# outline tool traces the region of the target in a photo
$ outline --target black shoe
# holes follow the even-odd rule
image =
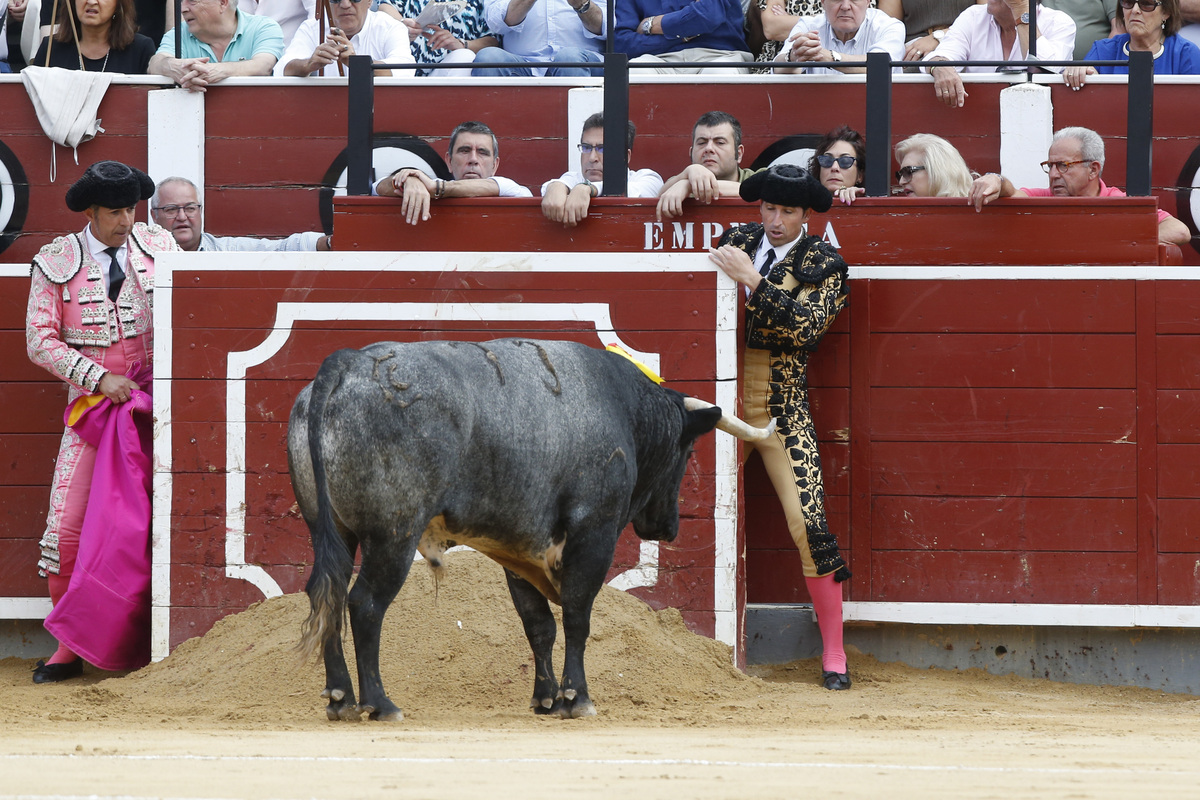
[[[40,684],[58,682],[81,676],[83,672],[83,658],[77,658],[73,661],[61,663],[46,664],[44,660],[38,662],[37,666],[33,673],[33,683]]]
[[[847,690],[851,687],[851,680],[848,671],[845,673],[839,673],[825,670],[822,674],[822,681],[824,688],[834,691]]]

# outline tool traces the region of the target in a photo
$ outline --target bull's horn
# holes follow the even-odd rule
[[[717,424],[717,428],[745,441],[762,441],[774,433],[776,426],[776,420],[772,419],[766,428],[757,428],[734,416],[723,412],[721,420]],[[714,405],[694,397],[685,397],[684,406],[686,410],[697,410],[715,407]]]

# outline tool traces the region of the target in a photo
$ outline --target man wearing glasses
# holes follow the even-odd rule
[[[985,61],[1022,61],[1028,56],[1031,17],[1029,0],[989,0],[985,6],[975,5],[963,11],[947,31],[939,46],[924,58],[925,62],[970,60]],[[1066,61],[1072,58],[1075,45],[1076,27],[1074,20],[1067,13],[1039,6],[1037,10],[1037,58],[1046,61]],[[929,72],[934,78],[936,99],[952,108],[963,107],[968,96],[958,71],[977,72],[1000,72],[996,67],[948,67],[929,66]],[[1052,71],[1061,72],[1062,67],[1052,67]]]
[[[580,170],[567,172],[560,177],[546,182],[542,187],[542,210],[548,220],[573,228],[587,216],[590,200],[601,192],[603,179],[604,121],[602,113],[594,113],[585,120],[580,142],[577,146],[580,152]],[[657,197],[664,181],[655,171],[648,169],[634,171],[628,170],[626,197]],[[627,124],[626,151],[626,163],[628,163],[637,129],[630,120]]]
[[[1041,165],[1050,177],[1050,188],[1018,188],[1000,174],[987,173],[974,181],[968,199],[979,212],[983,205],[999,197],[1125,197],[1125,193],[1118,188],[1106,185],[1101,178],[1105,157],[1104,140],[1094,131],[1081,127],[1067,127],[1054,134],[1047,158]],[[1160,242],[1181,245],[1190,242],[1191,233],[1185,224],[1160,208],[1158,212],[1158,237]]]
[[[182,250],[190,252],[219,251],[237,251],[241,252],[260,251],[326,251],[331,249],[331,237],[318,232],[297,233],[282,239],[271,239],[252,237],[218,237],[204,231],[202,207],[198,200],[198,189],[192,181],[181,177],[169,177],[159,183],[151,200],[151,211],[154,221],[169,232]]]
[[[346,73],[351,55],[368,55],[377,63],[414,63],[407,26],[386,14],[371,10],[371,0],[331,0],[332,24],[325,32],[325,38],[321,41],[317,18],[309,18],[301,24],[273,71],[276,76],[307,77],[339,77],[339,67]],[[392,75],[391,69],[375,70],[377,76],[387,77]],[[405,71],[403,76],[411,76],[417,73]]]

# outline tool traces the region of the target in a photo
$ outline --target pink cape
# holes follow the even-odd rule
[[[152,443],[152,374],[148,369],[128,377],[147,389],[133,392],[130,400],[117,406],[106,398],[90,407],[71,425],[81,438],[98,448],[75,569],[67,590],[44,622],[46,630],[90,663],[103,670],[132,670],[147,665],[150,659],[150,498]],[[70,406],[65,415],[70,425]]]

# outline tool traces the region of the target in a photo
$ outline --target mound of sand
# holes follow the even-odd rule
[[[500,723],[515,716],[526,718],[533,685],[533,659],[518,617],[511,603],[501,568],[475,552],[456,552],[447,556],[445,576],[437,588],[424,564],[417,563],[385,619],[381,648],[381,671],[387,692],[412,722],[468,713]],[[271,716],[275,723],[323,716],[324,669],[319,662],[302,663],[294,648],[309,607],[306,595],[296,594],[268,600],[218,622],[208,634],[181,644],[168,658],[130,675],[78,689],[90,719],[131,712],[166,718],[211,718],[240,721]],[[729,647],[688,631],[677,609],[653,610],[633,596],[605,587],[595,604],[585,661],[591,694],[601,714],[624,718],[659,717],[675,708],[719,700],[734,704],[755,701],[766,684],[733,668]],[[561,620],[554,664],[561,672],[563,649]],[[353,675],[353,644],[346,638],[347,659]]]

